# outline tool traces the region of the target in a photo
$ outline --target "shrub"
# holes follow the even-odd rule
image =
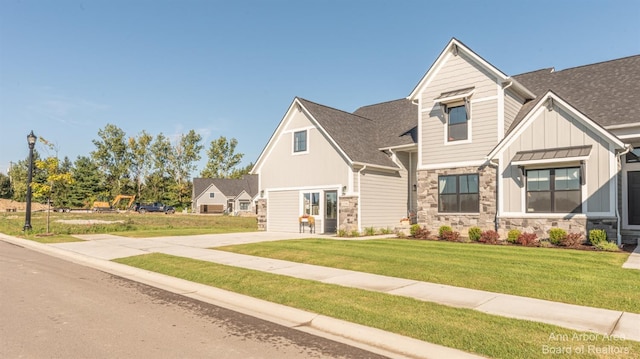
[[[568,233],[565,237],[561,242],[560,244],[563,246],[570,247],[576,247],[584,242],[584,238],[582,234],[580,233]]]
[[[446,225],[443,225],[439,227],[438,233],[438,237],[441,239],[443,239],[443,234],[446,232],[452,232],[452,228],[450,226]]]
[[[358,237],[360,236],[360,232],[357,230],[352,230],[350,234],[351,237]]]
[[[412,224],[410,228],[410,235],[413,237],[417,236],[415,235],[423,228],[418,224]]]
[[[588,239],[590,244],[597,247],[598,244],[602,243],[607,242],[607,235],[605,230],[601,229],[593,229],[589,231]]]
[[[517,242],[522,245],[525,246],[536,246],[538,242],[537,234],[533,233],[524,232],[519,235]]]
[[[372,236],[376,234],[376,231],[374,227],[366,227],[364,230],[364,234],[367,236]]]
[[[468,229],[468,236],[471,241],[477,241],[480,239],[482,232],[482,231],[479,227],[475,226]]]
[[[549,240],[552,244],[556,245],[560,245],[566,238],[567,237],[567,233],[564,229],[558,228],[551,228],[549,232]]]
[[[429,239],[431,234],[429,230],[425,227],[421,227],[418,225],[414,225],[418,227],[417,228],[413,237],[417,239]]]
[[[507,241],[510,243],[514,243],[512,244],[518,243],[518,239],[521,233],[521,231],[517,229],[513,229],[508,232],[508,233]]]
[[[460,236],[460,233],[456,231],[444,231],[441,236],[442,241],[443,240],[450,241],[458,241]]]
[[[385,228],[381,228],[380,230],[380,234],[385,235],[391,234],[392,232],[391,228],[387,227]]]
[[[338,237],[347,237],[347,231],[343,229],[339,229],[337,233]]]
[[[494,230],[486,230],[488,231],[483,231],[481,234],[480,242],[492,244],[497,244],[499,240],[500,237],[498,233]]]
[[[600,242],[593,246],[599,250],[614,252],[620,251],[617,245],[615,243],[606,241],[604,242]]]

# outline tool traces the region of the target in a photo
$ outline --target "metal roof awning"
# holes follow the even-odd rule
[[[466,88],[447,92],[442,93],[434,99],[434,102],[439,103],[445,103],[463,99],[470,96],[474,91],[475,87]]]
[[[589,156],[593,145],[584,145],[586,146],[565,147],[559,148],[524,151],[520,151],[515,154],[511,162],[512,165],[520,165],[537,164],[559,162],[566,162],[586,160]]]

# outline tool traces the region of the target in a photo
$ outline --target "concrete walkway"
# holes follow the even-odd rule
[[[623,265],[623,268],[640,270],[640,243],[639,243],[634,250],[630,255],[627,260]]]
[[[322,237],[314,234],[255,232],[247,233],[135,239],[108,235],[89,235],[77,236],[85,241],[45,245],[0,234],[0,239],[12,242],[26,243],[41,250],[54,251],[59,254],[72,254],[85,261],[96,262],[109,268],[119,264],[107,261],[112,259],[151,253],[162,253],[305,279],[414,298],[425,301],[434,302],[450,306],[476,310],[490,314],[551,324],[575,330],[593,332],[605,335],[613,335],[640,342],[640,314],[588,307],[451,286],[325,267],[250,256],[208,249],[216,246],[307,237]],[[435,350],[453,350],[432,344],[416,341],[433,347],[421,348],[408,352],[409,345],[405,337],[401,340],[394,335],[392,341],[383,339],[390,333],[357,335],[363,328],[353,329],[348,322],[333,323],[322,331],[413,357],[431,357]],[[467,353],[456,351],[446,353],[447,357],[466,357]],[[321,320],[317,318],[310,322],[311,326],[323,322],[328,323],[331,319],[326,317]],[[257,311],[269,313],[277,312],[272,310],[271,303]],[[209,292],[214,289],[207,289],[199,288],[200,292]],[[129,274],[135,269],[128,267],[125,274]],[[278,310],[285,312],[295,309],[288,308]],[[350,328],[336,332],[335,328]],[[296,321],[287,317],[279,320]]]

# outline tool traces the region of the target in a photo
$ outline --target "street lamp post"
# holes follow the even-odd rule
[[[25,224],[23,230],[26,231],[32,229],[31,222],[31,195],[32,193],[31,186],[33,170],[33,150],[37,139],[32,130],[27,137],[29,149],[28,170],[26,194],[26,205]]]

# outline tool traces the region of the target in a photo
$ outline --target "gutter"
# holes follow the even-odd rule
[[[617,221],[617,244],[619,248],[622,244],[621,227],[621,217],[619,212],[618,199],[618,187],[616,184],[616,198],[615,213]],[[617,154],[618,163],[622,169],[622,162],[621,158],[632,150],[633,146],[629,144],[625,145],[625,150]],[[617,180],[616,183],[617,185]]]

